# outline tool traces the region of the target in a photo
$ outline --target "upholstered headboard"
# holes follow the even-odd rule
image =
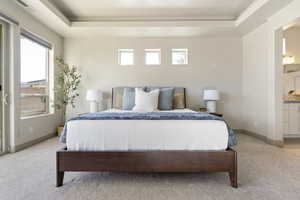
[[[173,105],[173,109],[182,109],[186,108],[186,92],[185,88],[181,87],[175,87],[174,94]],[[124,88],[128,88],[126,87],[114,87],[116,88],[112,88],[112,102],[111,107],[117,109],[122,109],[123,101],[123,96]],[[164,87],[145,87],[148,88],[166,88]]]

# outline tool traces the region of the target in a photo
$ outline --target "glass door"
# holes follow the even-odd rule
[[[8,81],[9,74],[7,66],[9,61],[8,57],[8,53],[7,49],[9,40],[8,39],[8,28],[7,30],[8,25],[4,22],[0,20],[0,155],[1,155],[7,152],[8,148],[8,139],[8,119],[9,121],[8,111],[9,107],[8,106],[8,87],[9,79]]]
[[[2,98],[3,98],[3,80],[3,44],[3,26],[0,22],[0,92],[2,97],[0,103],[1,101],[0,112],[0,146],[0,154],[4,153],[4,146],[3,142],[4,138],[3,129],[3,123],[4,119],[3,106],[4,103]]]

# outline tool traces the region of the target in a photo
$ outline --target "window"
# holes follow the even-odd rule
[[[52,46],[43,45],[46,44],[41,42],[36,38],[29,34],[22,33],[20,51],[21,49],[21,117],[49,113],[49,79],[48,75],[49,67],[49,52]]]
[[[161,50],[159,49],[145,49],[145,64],[148,65],[160,65],[161,63]]]
[[[188,63],[188,49],[172,49],[172,65],[187,65]]]
[[[118,49],[118,64],[121,65],[126,66],[133,65],[134,63],[134,50],[132,49]]]

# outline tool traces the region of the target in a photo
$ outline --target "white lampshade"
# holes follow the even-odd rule
[[[207,101],[215,101],[220,99],[220,96],[218,90],[204,90],[204,92],[203,99]]]
[[[102,100],[103,98],[103,94],[102,92],[98,90],[91,89],[87,91],[86,100],[89,101],[94,101],[98,102]]]

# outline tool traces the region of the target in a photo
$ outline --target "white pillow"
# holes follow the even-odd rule
[[[153,90],[149,92],[144,92],[143,89],[139,88],[135,88],[135,105],[133,109],[133,111],[138,112],[152,112],[158,109],[158,105],[159,89]]]

